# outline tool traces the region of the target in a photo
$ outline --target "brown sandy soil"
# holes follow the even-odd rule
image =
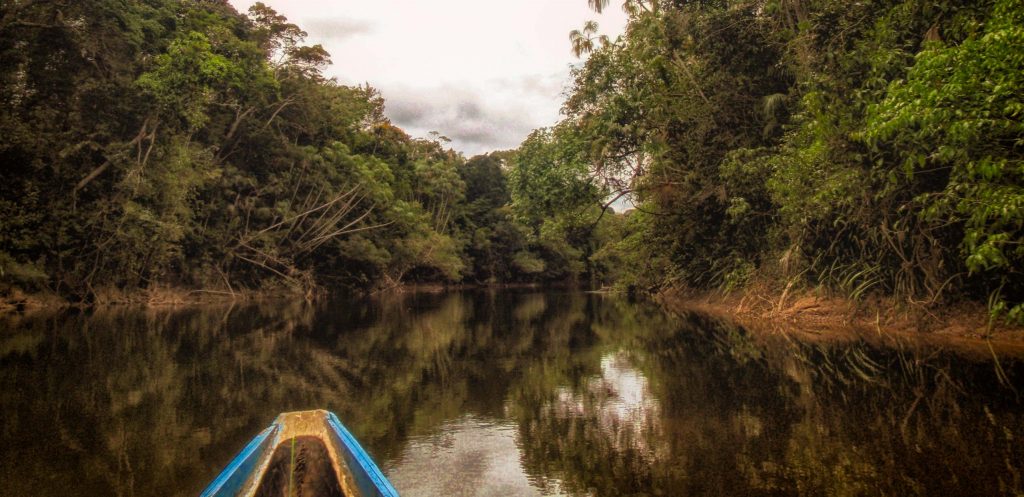
[[[858,340],[904,346],[921,345],[954,349],[958,351],[991,358],[994,354],[1024,357],[1024,327],[1014,327],[998,322],[990,324],[988,313],[984,306],[970,303],[928,310],[902,308],[891,300],[878,298],[860,303],[810,292],[786,295],[773,295],[755,291],[739,291],[728,294],[668,290],[658,294],[655,299],[672,312],[696,311],[735,321],[752,332],[768,335],[780,334],[810,342],[842,342]]]

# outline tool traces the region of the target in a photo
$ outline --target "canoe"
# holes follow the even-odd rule
[[[298,496],[321,497],[398,497],[398,493],[358,442],[333,413],[323,410],[281,413],[273,423],[251,440],[202,493],[200,497],[287,497]]]

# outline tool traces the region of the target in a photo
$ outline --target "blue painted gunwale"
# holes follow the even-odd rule
[[[200,497],[233,497],[240,491],[251,473],[255,470],[261,454],[267,449],[268,442],[273,440],[277,437],[270,437],[279,429],[276,423],[264,430],[245,446],[242,450],[212,482],[202,493]]]
[[[327,424],[331,428],[330,434],[356,484],[361,497],[400,497],[397,492],[373,460],[333,412],[327,411]],[[275,449],[280,426],[276,419],[273,424],[261,432],[243,448],[201,494],[200,497],[236,497],[255,470],[263,452]]]
[[[355,479],[359,491],[366,497],[399,497],[397,492],[373,460],[364,450],[353,435],[344,426],[333,412],[328,412],[328,423],[331,427],[334,435],[338,437],[339,446],[343,449],[343,455],[349,470]]]

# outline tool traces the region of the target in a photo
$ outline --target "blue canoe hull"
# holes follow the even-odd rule
[[[290,440],[293,452],[296,438],[314,438],[322,442],[329,459],[326,463],[336,472],[334,482],[341,486],[342,495],[357,497],[398,497],[398,494],[376,464],[334,414],[328,411],[318,410],[281,414],[272,425],[257,435],[227,466],[202,493],[200,497],[251,497],[257,494],[276,450],[283,447],[286,451]]]

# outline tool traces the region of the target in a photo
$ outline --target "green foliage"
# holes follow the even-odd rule
[[[589,169],[582,152],[582,139],[569,126],[552,129],[540,129],[533,132],[515,153],[509,179],[514,210],[520,218],[528,224],[539,228],[541,221],[555,214],[572,214],[581,206],[596,202],[600,197],[600,191],[589,176]]]
[[[512,262],[515,268],[526,274],[532,275],[542,273],[546,267],[544,260],[532,253],[527,251],[520,251],[513,255]]]
[[[100,287],[138,288],[170,284],[233,292],[240,288],[283,285],[302,290],[325,286],[369,288],[410,281],[511,281],[528,276],[515,270],[511,258],[525,248],[528,229],[513,219],[501,153],[479,159],[492,162],[478,170],[436,141],[412,139],[385,119],[381,95],[370,86],[348,87],[322,76],[330,56],[320,45],[305,45],[305,31],[259,1],[243,16],[224,3],[175,0],[136,2],[89,0],[81,2],[14,2],[0,6],[0,101],[0,161],[10,165],[0,172],[0,242],[5,279],[24,286],[48,286],[74,299],[92,300]]]
[[[201,129],[208,119],[206,111],[217,94],[220,86],[238,86],[241,72],[228,58],[214,53],[212,45],[203,33],[191,32],[171,42],[168,50],[154,58],[153,69],[140,76],[138,83],[142,90],[142,96],[156,103],[157,111],[163,115],[182,118],[188,130]]]
[[[574,85],[564,107],[563,137],[556,144],[586,143],[578,159],[606,191],[628,193],[641,214],[600,251],[600,260],[632,268],[615,276],[621,285],[651,288],[665,285],[733,289],[757,277],[821,285],[857,299],[870,292],[888,292],[913,305],[936,305],[953,296],[983,300],[994,294],[993,309],[1014,316],[1024,315],[1024,230],[1021,161],[1024,67],[1020,52],[1023,12],[1019,2],[909,1],[874,0],[867,2],[625,2],[630,19],[623,37],[602,42],[595,25],[573,34],[574,50],[589,57],[574,73]]]
[[[590,259],[601,243],[596,231],[603,216],[596,208],[607,192],[590,173],[584,150],[586,143],[583,136],[572,126],[561,125],[555,128],[535,130],[513,155],[509,179],[512,210],[515,220],[527,228],[526,241],[529,250],[517,252],[512,264],[526,275],[536,275],[548,280],[581,280],[586,277],[596,284],[601,277]]]
[[[40,269],[30,264],[19,263],[6,253],[0,252],[0,291],[5,292],[7,284],[15,285],[32,290],[37,290],[45,287],[48,277],[48,275]]]
[[[369,86],[347,87],[322,75],[331,57],[321,46],[305,44],[306,32],[261,2],[242,15],[224,2],[85,0],[78,2],[7,2],[0,7],[0,234],[4,280],[88,300],[102,287],[138,288],[170,284],[226,291],[263,286],[372,288],[408,282],[577,282],[645,290],[674,285],[731,290],[761,278],[823,287],[857,299],[882,291],[913,305],[933,306],[953,297],[990,301],[994,314],[1018,320],[1024,317],[1024,99],[1024,7],[1010,0],[927,0],[673,2],[628,0],[626,33],[614,40],[601,36],[595,22],[572,34],[573,49],[587,60],[574,69],[561,123],[533,132],[518,149],[466,159],[437,140],[414,139],[385,119],[381,94]]]
[[[865,138],[877,149],[892,149],[893,175],[890,181],[898,185],[920,181],[917,177],[938,170],[944,171],[947,177],[944,185],[924,191],[914,198],[914,208],[925,223],[962,223],[964,232],[961,247],[964,267],[972,274],[983,273],[1003,282],[1010,281],[1015,294],[1020,291],[1021,269],[1024,264],[1024,156],[1020,149],[1024,142],[1024,62],[1020,49],[1024,41],[1024,7],[1018,2],[1002,0],[994,5],[990,19],[983,28],[956,46],[934,41],[918,54],[905,79],[894,81],[889,87],[885,99],[871,109]],[[1009,312],[1020,316],[1022,304],[1018,301]]]

